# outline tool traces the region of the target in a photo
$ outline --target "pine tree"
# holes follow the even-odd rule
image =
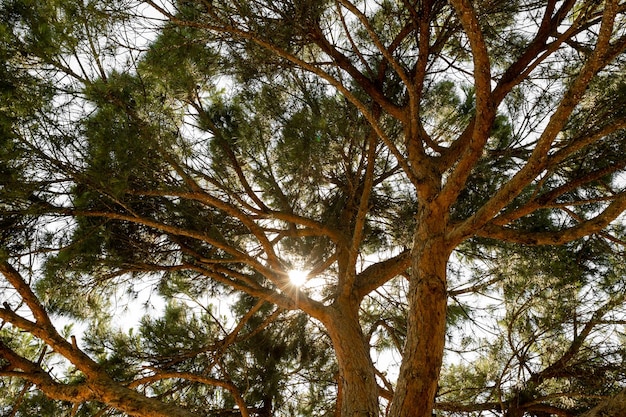
[[[0,309],[0,409],[6,415],[257,416],[420,416],[489,413],[511,416],[570,416],[618,408],[626,385],[624,250],[626,88],[624,66],[626,6],[618,1],[362,1],[283,0],[143,1],[11,0],[1,5],[0,130],[0,265],[3,305]],[[120,304],[135,314],[142,301],[146,308],[135,323],[120,323]],[[296,268],[307,271],[307,281],[298,287],[288,277]],[[381,363],[388,357],[401,358],[396,367]]]

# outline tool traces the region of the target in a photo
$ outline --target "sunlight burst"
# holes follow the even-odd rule
[[[295,269],[288,272],[289,278],[293,286],[299,287],[301,286],[307,281],[308,277],[308,272],[299,269]]]

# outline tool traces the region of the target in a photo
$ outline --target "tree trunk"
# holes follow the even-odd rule
[[[328,318],[328,323],[325,323],[335,350],[339,368],[339,389],[341,393],[338,406],[341,417],[375,417],[379,415],[378,396],[378,387],[376,382],[374,369],[369,350],[358,319],[358,305],[346,307],[339,301]]]
[[[407,335],[400,372],[390,411],[391,417],[431,417],[444,352],[447,301],[446,268],[451,249],[444,239],[445,223],[441,217],[421,209],[421,215],[418,219],[418,228],[415,235],[412,256],[412,267],[408,293],[409,313],[407,321]]]

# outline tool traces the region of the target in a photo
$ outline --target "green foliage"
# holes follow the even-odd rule
[[[199,88],[207,88],[207,83],[211,82],[213,76],[219,68],[220,58],[202,39],[204,35],[199,29],[169,25],[163,29],[161,34],[154,42],[142,61],[139,70],[143,77],[150,80],[156,85],[163,86],[151,92],[153,94],[160,94],[160,100],[175,98],[182,100],[192,98],[197,93]]]
[[[620,25],[610,44],[617,57],[592,76],[552,138],[543,129],[558,124],[566,89],[575,87],[598,33],[600,3],[570,2],[472,1],[479,28],[469,28],[451,2],[287,0],[247,1],[172,1],[161,10],[128,0],[7,0],[0,5],[0,256],[17,270],[24,283],[8,273],[0,278],[3,307],[0,328],[0,413],[18,416],[125,415],[93,400],[77,404],[47,399],[44,390],[18,378],[7,351],[37,363],[65,387],[91,382],[76,358],[60,358],[60,349],[41,352],[81,331],[77,326],[51,338],[47,325],[32,334],[18,329],[48,313],[58,328],[70,321],[88,328],[71,347],[87,354],[116,385],[199,415],[236,414],[240,397],[254,416],[336,416],[335,401],[349,370],[341,369],[330,336],[336,320],[350,322],[376,358],[399,358],[410,339],[408,326],[427,291],[410,293],[422,283],[421,258],[403,258],[439,239],[440,247],[455,251],[446,276],[437,277],[448,288],[446,358],[437,395],[441,415],[491,413],[544,416],[546,406],[559,414],[587,411],[598,397],[614,394],[625,387],[624,308],[625,280],[623,215],[599,232],[594,218],[624,194],[626,83]],[[492,88],[507,96],[485,105],[475,77],[487,73],[479,58],[488,58]],[[367,371],[357,381],[374,376],[389,397],[397,365]],[[559,246],[535,246],[579,229],[590,235]],[[309,269],[309,281],[299,289],[287,281],[290,268]],[[478,38],[468,31],[480,29],[487,57],[476,56]],[[542,21],[554,26],[535,42]],[[415,231],[439,230],[438,236],[422,236]],[[535,55],[523,63],[525,51],[532,46]],[[118,323],[121,310],[127,311],[128,322]],[[338,310],[355,316],[337,317]]]
[[[471,254],[477,262],[473,275],[480,282],[481,277],[499,278],[497,289],[486,294],[491,298],[502,294],[502,304],[485,311],[498,317],[497,327],[489,327],[480,317],[480,308],[475,310],[471,317],[462,318],[468,328],[458,327],[462,341],[457,342],[460,350],[471,352],[477,357],[470,362],[451,365],[445,369],[441,384],[447,388],[440,394],[440,400],[467,403],[497,401],[527,402],[531,399],[541,399],[557,407],[577,412],[592,404],[586,400],[573,400],[577,396],[613,395],[620,390],[623,371],[624,348],[619,339],[619,332],[593,322],[605,320],[597,312],[623,301],[624,276],[619,255],[610,250],[601,239],[590,238],[572,244],[559,247],[525,247],[523,252],[513,246],[490,245],[490,250]],[[576,338],[588,330],[592,333],[581,346],[574,348]],[[597,338],[603,340],[598,346],[591,341]],[[467,255],[476,249],[467,248]],[[572,355],[566,362],[560,359]],[[485,336],[477,338],[472,332]],[[597,325],[585,330],[591,324]],[[604,373],[601,379],[598,372]]]
[[[21,142],[23,129],[31,126],[35,126],[39,109],[46,109],[52,94],[51,84],[47,81],[40,79],[29,72],[26,63],[28,59],[24,52],[23,40],[18,29],[25,6],[18,2],[5,2],[0,7],[0,70],[0,121],[0,208],[2,214],[0,221],[0,246],[13,253],[24,249],[32,232],[33,219],[15,215],[15,211],[25,208],[24,200],[29,197],[30,193],[39,188],[37,183],[29,178],[28,146]]]
[[[307,415],[325,415],[332,412],[332,404],[314,400],[323,398],[328,392],[334,390],[335,383],[334,376],[337,371],[333,358],[329,354],[329,340],[305,315],[288,313],[282,314],[270,321],[271,308],[267,304],[260,313],[246,323],[246,335],[225,360],[225,365],[228,372],[239,386],[249,386],[245,397],[247,402],[261,408],[266,407],[270,410],[289,410]],[[248,297],[243,297],[233,306],[236,316],[243,314],[257,301]],[[254,329],[263,329],[260,333]]]

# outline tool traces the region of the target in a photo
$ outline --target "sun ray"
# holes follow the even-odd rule
[[[288,272],[289,278],[291,282],[291,284],[295,286],[296,287],[300,287],[305,284],[308,278],[308,271],[306,271],[298,269],[293,269]]]

